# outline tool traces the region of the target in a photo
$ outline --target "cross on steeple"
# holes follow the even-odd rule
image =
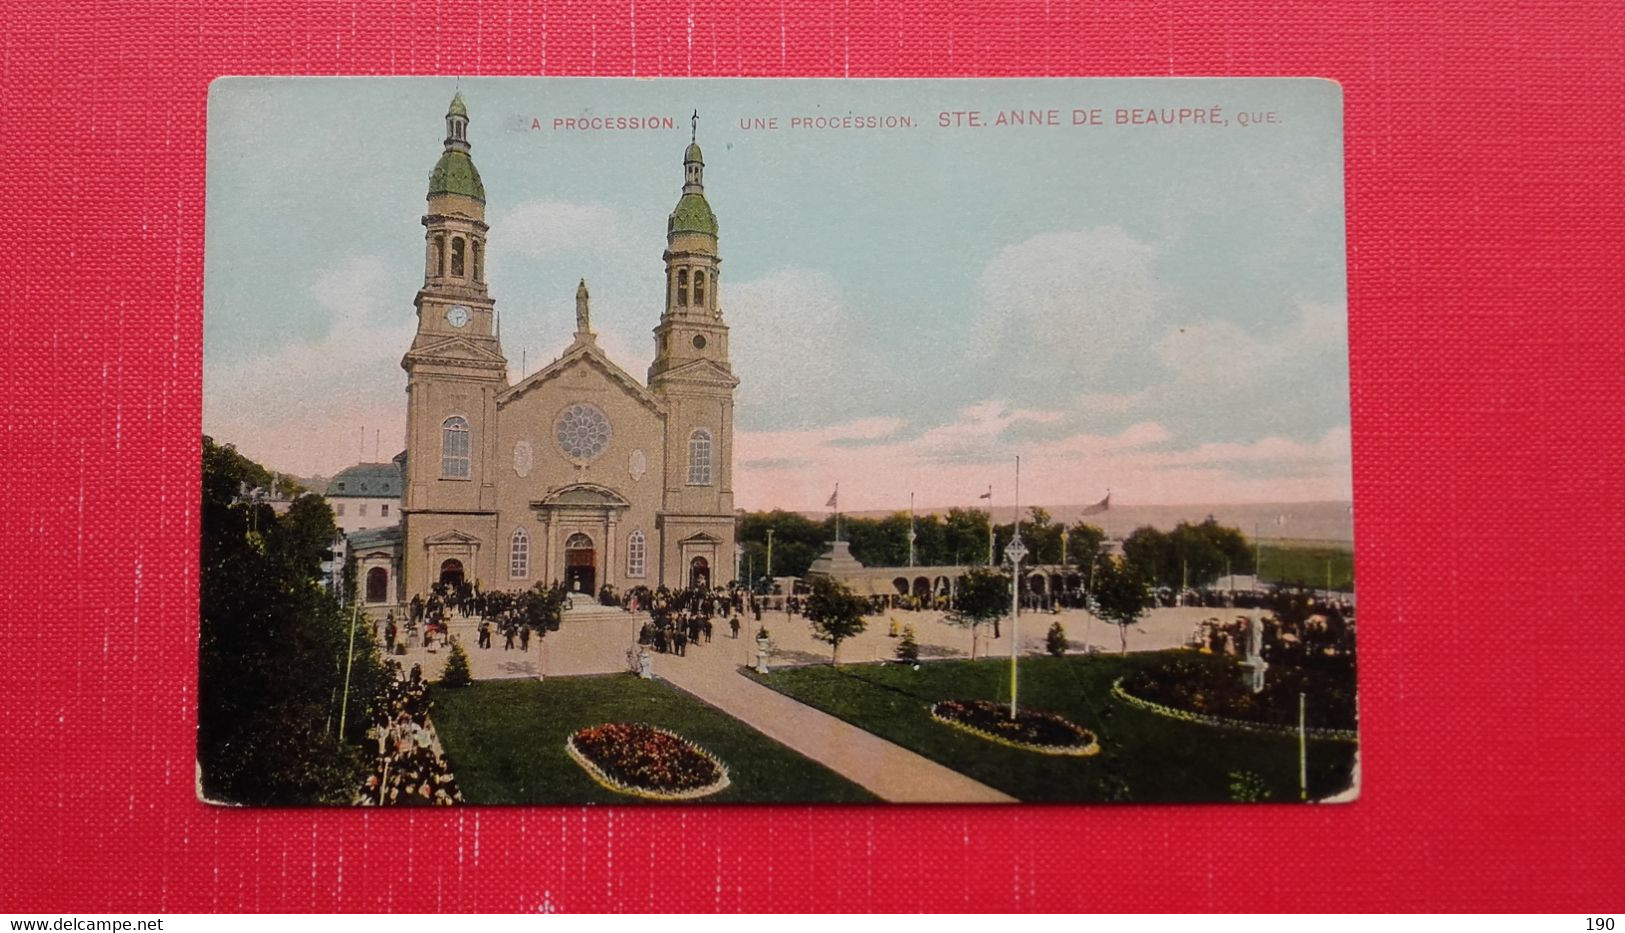
[[[691,143],[697,143],[697,123],[698,119],[697,108],[693,113],[691,120]]]

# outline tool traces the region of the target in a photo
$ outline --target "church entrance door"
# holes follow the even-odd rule
[[[463,583],[465,578],[463,565],[459,559],[448,559],[443,562],[440,569],[440,582],[452,587],[460,587]]]
[[[691,561],[689,587],[704,588],[709,587],[709,566],[706,558],[698,556]]]
[[[565,543],[565,570],[564,581],[567,592],[573,595],[581,595],[591,598],[596,598],[596,553],[591,538],[584,534],[578,533],[570,536]]]
[[[381,567],[373,567],[366,574],[366,593],[365,600],[369,603],[382,603],[387,599],[388,579],[388,571]]]

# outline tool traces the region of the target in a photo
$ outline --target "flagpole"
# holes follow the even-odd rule
[[[994,566],[994,554],[995,550],[994,543],[995,538],[994,529],[993,507],[992,496],[992,485],[989,483],[987,498],[989,502],[988,516],[989,526],[989,540],[988,563],[990,567]]]
[[[916,537],[915,524],[915,514],[914,509],[915,495],[912,491],[910,494],[910,523],[908,535],[909,550],[908,565],[911,568],[915,566],[915,541]]]

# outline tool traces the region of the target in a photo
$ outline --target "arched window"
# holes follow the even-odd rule
[[[443,421],[442,464],[442,478],[467,479],[470,474],[470,432],[468,422],[460,416],[453,416]]]
[[[678,271],[677,286],[677,304],[685,307],[688,303],[688,272],[685,268]]]
[[[516,529],[511,536],[510,557],[510,577],[514,579],[522,579],[528,577],[529,553],[529,547],[528,536],[523,529]]]
[[[381,603],[387,601],[388,581],[388,571],[381,567],[374,567],[367,571],[366,582],[366,594],[365,598],[367,603]]]
[[[639,530],[634,532],[629,536],[627,550],[627,573],[630,578],[643,578],[646,574],[646,539],[644,534]]]
[[[708,430],[700,429],[692,433],[689,440],[688,485],[710,485],[712,473],[711,465],[712,453],[712,435]]]
[[[455,277],[461,277],[465,275],[465,243],[463,237],[454,237],[451,242],[451,274]]]
[[[482,241],[476,238],[471,241],[471,245],[473,264],[473,277],[475,282],[483,282],[483,254]]]
[[[433,275],[438,276],[445,276],[445,238],[443,234],[438,234],[434,237],[433,256]]]
[[[705,281],[705,272],[696,270],[694,278],[694,306],[702,308],[706,306]]]

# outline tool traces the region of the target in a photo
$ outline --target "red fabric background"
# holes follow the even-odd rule
[[[1625,891],[1625,587],[1621,339],[1625,334],[1625,6],[1614,0],[1496,3],[996,0],[957,4],[740,0],[732,3],[461,2],[62,4],[10,1],[0,36],[0,150],[7,158],[6,321],[13,353],[0,373],[7,412],[0,450],[7,472],[0,536],[6,558],[0,829],[7,855],[0,910],[36,906],[80,911],[838,909],[1355,910],[1621,910]],[[1354,446],[1362,652],[1365,799],[1344,807],[473,809],[453,813],[243,812],[199,806],[192,798],[205,87],[218,74],[686,74],[702,75],[899,76],[1106,75],[1319,75],[1345,84]]]

